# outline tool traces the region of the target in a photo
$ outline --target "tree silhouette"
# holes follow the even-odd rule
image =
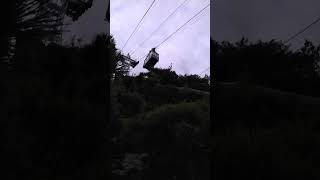
[[[12,59],[22,45],[19,45],[21,41],[34,40],[42,40],[49,37],[53,38],[61,33],[61,27],[63,23],[61,13],[58,8],[49,7],[50,1],[44,0],[13,0],[11,1],[7,1],[2,3],[0,16],[3,24],[5,24],[4,28],[2,28],[0,36],[1,43],[3,48],[1,52],[0,57],[2,61],[5,60],[9,63],[13,63]]]
[[[3,24],[5,24],[4,28],[1,29],[0,39],[1,43],[1,51],[0,58],[5,61],[12,64],[14,56],[19,51],[24,51],[23,47],[26,41],[40,41],[45,40],[51,42],[61,41],[61,36],[64,17],[66,15],[72,17],[73,21],[77,20],[79,16],[92,6],[92,0],[87,1],[84,3],[81,1],[68,1],[62,0],[60,5],[51,0],[13,0],[11,1],[7,1],[2,3],[0,16]]]
[[[307,41],[301,49],[294,51],[289,50],[289,47],[278,41],[272,40],[268,42],[264,42],[260,41],[249,44],[248,40],[243,38],[242,40],[233,44],[226,42],[219,43],[215,41],[212,41],[212,51],[214,62],[213,71],[216,73],[214,77],[216,81],[246,81],[249,83],[266,86],[299,93],[319,96],[320,94],[315,91],[319,91],[319,70],[319,47],[315,47],[312,43]]]

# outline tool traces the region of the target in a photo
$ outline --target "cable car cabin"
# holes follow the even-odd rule
[[[78,19],[84,12],[92,6],[92,4],[93,0],[69,0],[66,14],[72,18],[73,20],[74,21]]]
[[[150,70],[154,68],[155,64],[159,61],[159,55],[155,50],[155,48],[152,48],[146,58],[144,62],[143,68],[144,68],[150,71]]]

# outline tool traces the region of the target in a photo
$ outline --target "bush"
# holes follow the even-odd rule
[[[126,133],[122,135],[124,136],[128,142],[127,151],[137,153],[146,153],[150,155],[147,161],[148,166],[145,170],[146,174],[154,179],[153,174],[162,174],[157,178],[172,178],[173,175],[177,176],[177,179],[189,179],[193,178],[200,179],[208,179],[209,165],[210,158],[208,159],[209,154],[208,147],[209,137],[210,133],[209,128],[209,103],[202,101],[198,101],[196,102],[186,103],[186,102],[177,104],[165,105],[155,109],[143,115],[128,119],[123,119],[123,126],[126,130]]]
[[[308,177],[308,179],[312,179],[320,174],[314,169],[319,169],[319,157],[318,152],[320,148],[319,143],[319,134],[312,132],[302,131],[302,133],[298,133],[296,127],[291,126],[291,127],[285,129],[283,128],[278,130],[274,129],[267,134],[259,133],[262,135],[257,135],[255,141],[248,142],[248,136],[246,135],[236,134],[232,136],[216,136],[213,140],[216,148],[215,148],[213,156],[213,177],[216,179],[232,179],[236,178],[255,179],[300,179],[303,177]]]
[[[140,94],[133,92],[129,92],[127,93],[121,94],[119,97],[119,103],[121,104],[120,111],[122,116],[126,116],[126,117],[135,115],[143,112],[145,108],[145,103],[146,105],[144,98]]]

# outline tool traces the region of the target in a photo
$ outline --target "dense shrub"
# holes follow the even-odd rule
[[[256,179],[296,179],[305,178],[312,179],[320,175],[316,169],[319,169],[319,157],[318,153],[320,149],[319,142],[319,136],[313,132],[301,131],[301,129],[290,125],[290,127],[278,129],[274,128],[273,131],[262,131],[256,136],[254,141],[249,141],[247,132],[235,134],[232,136],[216,136],[213,140],[215,147],[213,154],[213,164],[214,170],[212,174],[214,179],[231,179],[235,178]]]
[[[195,178],[199,178],[208,179],[209,165],[208,160],[209,151],[208,147],[210,127],[209,124],[209,103],[202,101],[196,102],[165,105],[155,109],[143,115],[128,119],[122,119],[123,131],[124,132],[123,136],[128,144],[127,152],[146,153],[150,156],[147,161],[148,167],[143,171],[151,177],[158,179],[163,178],[169,178],[175,175],[178,178],[188,179]],[[161,174],[161,177],[154,177],[150,175]],[[188,176],[184,176],[186,172],[190,172]],[[162,165],[167,164],[166,167]]]
[[[143,112],[145,107],[145,101],[142,95],[135,93],[128,92],[120,95],[119,96],[119,103],[121,104],[120,111],[121,115],[124,116],[132,116]]]

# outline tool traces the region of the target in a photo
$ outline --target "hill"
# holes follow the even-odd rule
[[[273,41],[265,42],[260,41],[250,43],[245,39],[232,44],[228,42],[212,42],[212,53],[215,60],[213,66],[215,74],[213,82],[213,115],[212,119],[213,171],[213,179],[293,179],[306,178],[311,179],[320,177],[318,170],[320,148],[319,143],[320,132],[319,125],[319,115],[318,111],[320,107],[319,90],[319,47],[314,46],[311,42],[306,41],[304,47],[293,52],[286,46],[280,42]]]

